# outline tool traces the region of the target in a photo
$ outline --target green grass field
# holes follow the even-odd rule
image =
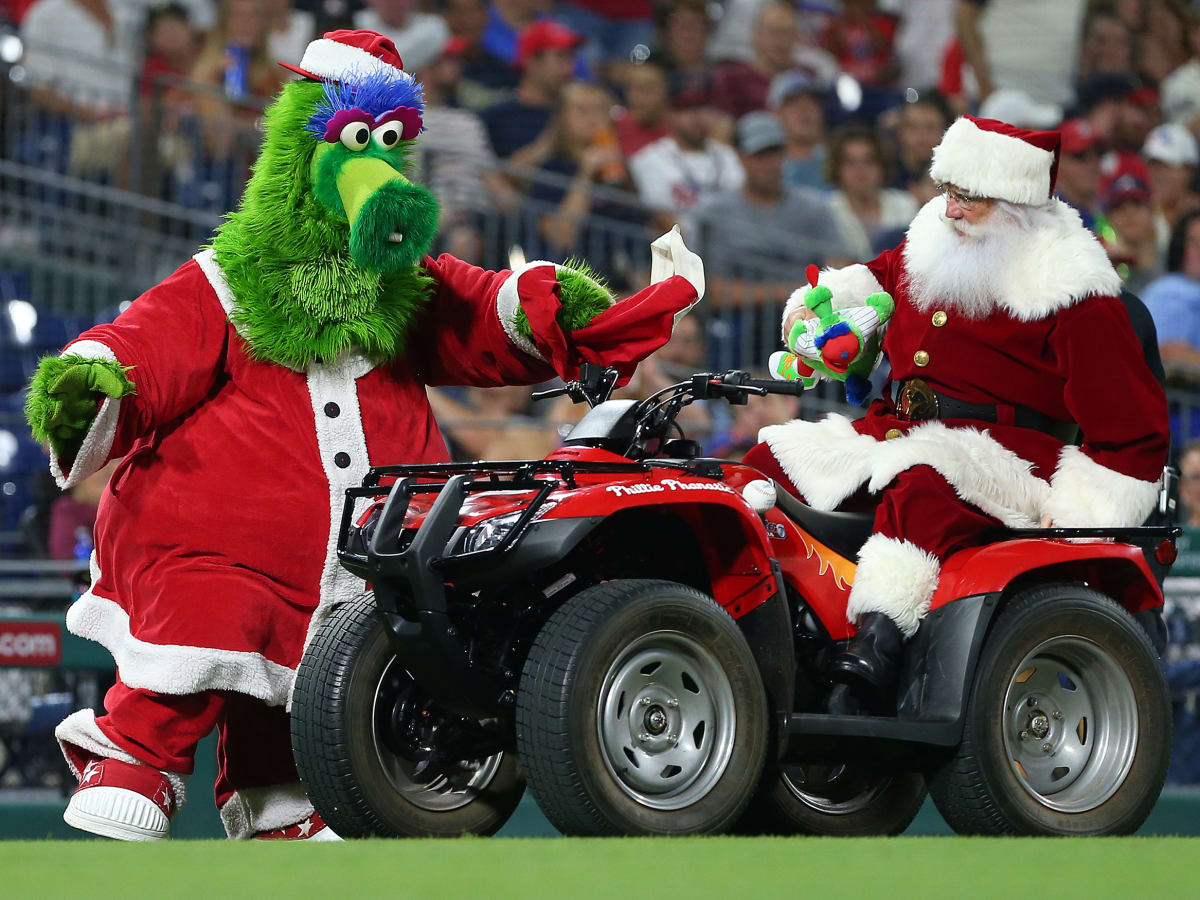
[[[97,900],[141,898],[328,898],[370,900],[379,897],[430,898],[586,898],[667,900],[789,898],[905,898],[971,900],[978,898],[1200,898],[1200,841],[1185,838],[1041,839],[904,838],[847,840],[823,839],[693,838],[685,839],[468,839],[444,841],[368,841],[345,844],[235,844],[211,841],[179,841],[154,846],[100,842],[0,842],[0,899],[77,897]]]

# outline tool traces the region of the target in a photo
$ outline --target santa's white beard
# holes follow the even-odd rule
[[[1000,201],[986,219],[976,225],[945,217],[945,198],[936,197],[919,212],[908,232],[905,256],[909,298],[919,309],[952,308],[971,318],[984,318],[996,309],[1007,285],[1012,284],[1014,266],[1021,258],[1027,242],[1036,238],[1041,210],[1036,207],[1023,207]]]

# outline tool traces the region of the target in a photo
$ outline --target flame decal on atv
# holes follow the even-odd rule
[[[797,529],[801,542],[805,549],[807,559],[811,559],[815,554],[819,564],[818,576],[822,576],[831,570],[836,588],[842,591],[848,591],[853,583],[856,567],[854,563],[840,556],[814,539],[802,529]]]

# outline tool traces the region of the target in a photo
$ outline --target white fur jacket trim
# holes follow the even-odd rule
[[[1062,451],[1056,471],[1052,477],[1049,495],[1044,510],[1058,527],[1112,527],[1141,525],[1154,508],[1159,492],[1159,482],[1136,479],[1100,465],[1075,446],[1065,446]]]
[[[761,429],[759,439],[766,442],[788,477],[812,507],[830,511],[865,484],[871,492],[879,492],[900,473],[919,464],[933,466],[955,489],[958,496],[1011,527],[1036,527],[1051,490],[1048,483],[1032,474],[1032,464],[994,440],[988,432],[970,428],[949,428],[937,420],[920,425],[895,440],[880,441],[854,431],[849,419],[832,413],[818,423],[798,420]]]
[[[1090,296],[1117,296],[1121,289],[1121,280],[1096,237],[1084,227],[1078,213],[1062,200],[1054,199],[1038,210],[1037,226],[1023,232],[1020,239],[1006,251],[1012,258],[1005,270],[1010,274],[999,287],[998,304],[1020,320],[1029,321],[1043,318]],[[945,199],[938,197],[925,204],[909,226],[903,252],[906,271],[930,271],[939,265],[945,249],[946,227],[940,219],[945,207]]]

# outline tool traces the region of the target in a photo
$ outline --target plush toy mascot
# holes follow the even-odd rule
[[[117,661],[118,681],[105,698],[105,715],[79,710],[59,725],[56,734],[80,783],[64,815],[73,827],[130,841],[167,838],[171,816],[183,802],[197,742],[215,728],[219,731],[216,801],[230,837],[337,839],[313,812],[293,766],[285,707],[308,634],[332,606],[361,592],[365,585],[339,566],[334,550],[344,489],[359,484],[370,464],[445,461],[448,454],[426,398],[426,384],[519,385],[573,374],[583,360],[615,365],[627,378],[639,360],[667,341],[674,320],[703,295],[703,267],[672,230],[652,246],[654,284],[619,304],[589,272],[533,262],[515,271],[487,272],[449,256],[427,257],[438,219],[435,199],[401,173],[422,124],[422,93],[388,39],[369,31],[336,31],[310,44],[296,73],[266,114],[265,145],[240,205],[210,245],[135,302],[114,323],[87,330],[58,357],[42,360],[30,388],[27,412],[34,434],[52,445],[52,471],[63,488],[77,483],[113,458],[122,458],[99,507],[91,589],[68,610],[68,629],[103,644]]]

